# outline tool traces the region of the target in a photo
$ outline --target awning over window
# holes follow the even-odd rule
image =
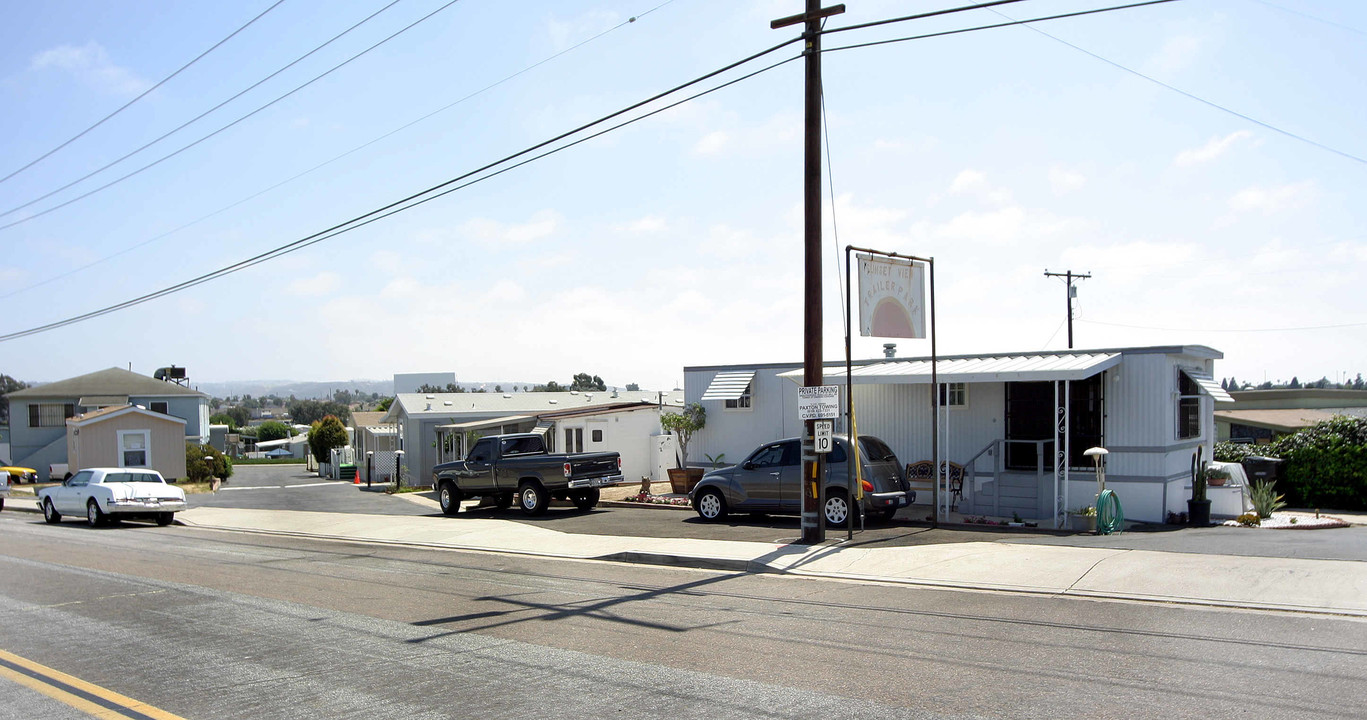
[[[539,420],[535,426],[529,431],[545,438],[554,425],[553,421],[543,420]]]
[[[79,406],[89,408],[96,408],[109,407],[129,404],[129,396],[87,396],[79,398],[78,403]]]
[[[1181,372],[1186,375],[1202,389],[1202,391],[1211,397],[1217,402],[1235,402],[1225,389],[1208,374],[1203,372],[1183,369]]]
[[[936,363],[938,383],[1024,382],[1083,380],[1119,364],[1121,353],[1041,353],[1026,355],[963,357],[941,360]],[[851,374],[854,384],[929,384],[931,380],[931,364],[929,360],[911,360],[879,363],[854,367]],[[823,382],[838,385],[845,383],[846,373],[845,368],[832,366],[825,368]],[[803,370],[784,372],[780,376],[802,383]]]
[[[755,371],[741,371],[737,372],[724,372],[716,374],[700,400],[735,400],[743,396],[749,388],[755,374]]]

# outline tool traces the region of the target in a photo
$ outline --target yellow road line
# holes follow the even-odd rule
[[[113,720],[127,719],[146,720],[185,720],[179,716],[122,695],[13,654],[0,650],[0,676],[41,693],[97,718]]]

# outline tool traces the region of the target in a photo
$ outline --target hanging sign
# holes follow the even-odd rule
[[[860,335],[867,337],[926,338],[924,265],[913,261],[865,254],[858,256],[859,280]]]

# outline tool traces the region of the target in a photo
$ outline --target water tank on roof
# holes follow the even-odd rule
[[[160,380],[185,380],[187,376],[185,368],[172,365],[172,366],[157,369],[154,374],[154,378]]]

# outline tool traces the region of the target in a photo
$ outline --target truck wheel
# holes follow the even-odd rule
[[[510,492],[498,492],[495,497],[495,507],[499,510],[506,510],[511,507],[514,497],[514,493]]]
[[[441,483],[438,492],[438,497],[440,506],[443,513],[448,516],[454,516],[459,512],[461,500],[460,492],[453,482],[447,481]]]
[[[593,488],[588,490],[573,494],[571,498],[576,508],[582,511],[587,511],[593,508],[599,502],[600,496],[600,492],[598,488]]]
[[[549,504],[550,498],[549,494],[540,483],[533,480],[521,482],[518,492],[518,499],[520,507],[524,514],[534,516],[544,514]]]
[[[728,512],[726,503],[720,491],[714,488],[707,488],[697,496],[695,508],[701,518],[707,521],[719,520],[725,518]]]

